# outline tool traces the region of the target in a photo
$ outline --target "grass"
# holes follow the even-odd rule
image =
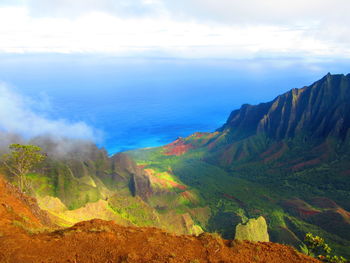
[[[19,214],[19,215],[24,222],[29,223],[30,221],[30,219],[26,216],[22,214]]]
[[[108,206],[111,211],[117,214],[123,218],[129,221],[138,226],[153,226],[159,224],[159,219],[157,215],[155,210],[146,203],[139,197],[125,196],[114,195],[113,197],[109,198],[108,202]]]
[[[111,232],[111,229],[107,226],[106,226],[102,225],[104,226],[100,226],[97,228],[93,228],[89,229],[89,232]]]
[[[215,240],[221,240],[222,239],[221,235],[217,232],[213,232],[208,234]]]
[[[41,228],[35,227],[31,227],[22,222],[17,220],[13,220],[12,223],[13,225],[26,231],[28,234],[33,235],[39,234],[42,233],[49,231],[50,231],[50,229],[46,227],[39,227]]]
[[[67,230],[62,231],[58,232],[65,236],[67,236],[71,235],[75,233],[79,233],[84,232],[80,229],[69,229]]]

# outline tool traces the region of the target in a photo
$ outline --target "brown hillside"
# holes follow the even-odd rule
[[[24,228],[30,229],[31,228],[39,228],[52,226],[47,213],[41,210],[38,205],[35,198],[29,197],[21,193],[18,189],[11,184],[5,180],[0,176],[0,237],[8,234],[12,234],[16,232],[24,232],[17,226],[21,225],[23,229]]]
[[[271,263],[278,262],[318,262],[318,261],[298,253],[293,248],[278,244],[266,242],[253,243],[249,242],[232,242],[224,240],[215,235],[209,234],[203,234],[198,237],[190,236],[176,236],[155,228],[122,227],[110,221],[93,220],[78,223],[71,228],[50,233],[27,236],[19,240],[14,237],[3,237],[0,246],[1,251],[0,262],[19,263],[24,262],[28,263],[41,262],[94,262],[98,263],[107,262],[194,262],[267,262]]]
[[[35,199],[27,197],[20,192],[14,187],[0,178],[0,262],[15,263],[62,262],[71,263],[85,263],[152,262],[190,262],[194,263],[205,262],[267,262],[271,263],[284,262],[319,262],[297,252],[293,248],[278,244],[267,242],[241,242],[224,240],[214,234],[202,234],[197,237],[171,234],[156,228],[147,228],[127,227],[118,225],[112,221],[94,220],[81,222],[70,228],[63,229],[50,232],[47,227],[50,223],[46,214],[39,209]],[[45,226],[46,232],[39,233]]]

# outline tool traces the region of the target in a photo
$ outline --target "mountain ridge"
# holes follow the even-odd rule
[[[295,136],[296,133],[304,129],[308,129],[312,136],[326,136],[330,134],[345,136],[350,124],[349,116],[346,120],[336,122],[330,115],[334,113],[336,119],[339,115],[343,115],[350,106],[349,99],[350,101],[350,74],[346,75],[342,74],[334,75],[328,74],[318,81],[309,86],[306,86],[300,89],[293,89],[283,94],[278,96],[272,101],[255,105],[244,104],[240,109],[233,111],[227,121],[218,131],[222,132],[229,128],[234,129],[243,129],[246,136],[251,134],[251,130],[257,133],[266,133],[268,136],[279,139]],[[324,122],[329,122],[335,126],[335,131],[329,127],[316,128]],[[301,122],[305,119],[313,119],[307,123]],[[323,118],[320,116],[327,112],[329,113]],[[250,127],[253,123],[257,126],[253,129]],[[327,95],[330,99],[323,100]],[[316,105],[318,105],[316,109],[311,108]],[[335,108],[331,105],[338,105]],[[240,131],[231,131],[238,133]],[[249,114],[253,116],[245,116]]]
[[[142,163],[147,168],[163,171],[169,166],[175,176],[181,180],[188,188],[197,193],[202,203],[210,207],[211,214],[204,229],[218,232],[229,238],[232,234],[229,230],[246,218],[255,218],[263,215],[267,220],[270,233],[273,241],[296,245],[301,244],[305,233],[311,230],[326,238],[339,252],[350,256],[350,219],[347,215],[350,208],[350,132],[350,74],[342,74],[334,75],[328,74],[319,80],[300,89],[293,89],[277,97],[272,101],[255,105],[244,104],[241,108],[232,112],[224,125],[212,133],[196,133],[185,138],[180,138],[167,146],[127,152],[137,163]],[[337,207],[319,207],[312,202],[316,198],[322,198],[329,203],[335,202]],[[335,223],[334,227],[325,223],[329,220]]]

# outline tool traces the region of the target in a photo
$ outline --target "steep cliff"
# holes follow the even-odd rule
[[[233,111],[224,126],[217,130],[223,132],[228,132],[232,139],[236,140],[246,138],[253,135],[262,134],[275,139],[281,139],[293,137],[301,135],[317,138],[324,138],[330,136],[334,136],[343,139],[347,137],[350,126],[350,74],[346,75],[335,75],[327,74],[325,77],[311,85],[300,89],[294,89],[284,94],[279,96],[272,101],[254,106],[246,104],[242,106],[239,110]]]

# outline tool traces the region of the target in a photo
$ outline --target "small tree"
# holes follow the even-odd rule
[[[333,255],[331,255],[331,248],[326,244],[324,239],[318,236],[315,236],[311,233],[307,233],[305,236],[304,243],[305,245],[301,248],[304,253],[310,256],[317,258],[322,261],[324,262],[331,263],[343,263],[347,262],[345,258],[341,256]]]
[[[9,147],[12,152],[3,156],[3,162],[5,166],[6,166],[10,173],[17,177],[19,187],[21,191],[25,191],[28,186],[28,181],[26,176],[33,168],[44,160],[47,157],[39,151],[42,149],[38,146],[32,145],[11,144]]]

